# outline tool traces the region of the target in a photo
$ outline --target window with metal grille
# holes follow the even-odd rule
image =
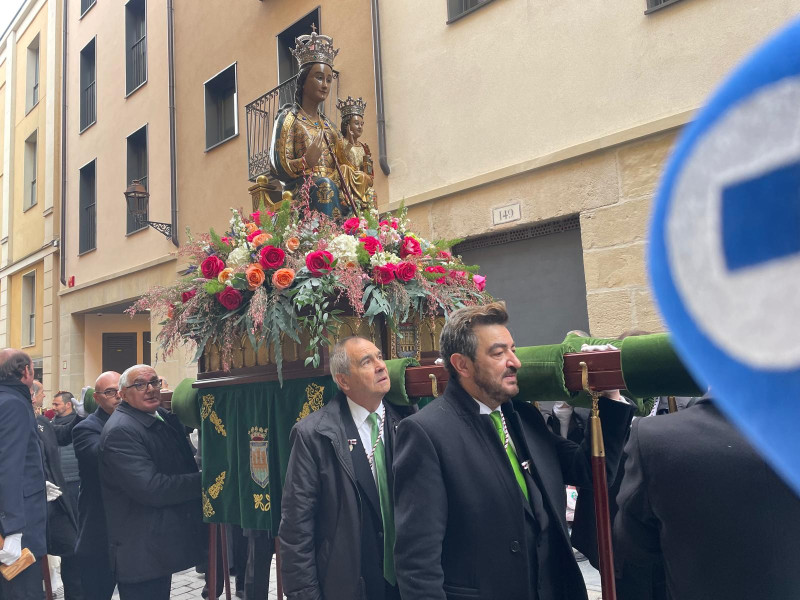
[[[676,3],[681,0],[646,0],[646,7],[645,14],[648,14],[652,12]]]
[[[134,180],[139,180],[146,189],[149,189],[148,182],[148,159],[147,126],[145,125],[127,138],[127,181],[128,185]],[[137,208],[146,210],[143,218],[135,217],[129,210],[127,214],[127,220],[126,233],[129,234],[147,227],[145,223],[148,219],[147,210],[147,200],[137,200],[145,205]]]
[[[205,117],[206,151],[238,135],[237,100],[237,65],[234,63],[204,83],[205,95]]]
[[[80,52],[80,130],[81,132],[96,122],[96,39],[92,39]]]
[[[36,271],[32,271],[22,276],[21,304],[20,308],[22,317],[21,328],[21,347],[36,345]]]
[[[450,23],[466,15],[493,1],[491,0],[447,0],[448,14],[448,18],[447,23]]]
[[[137,333],[133,332],[127,333],[102,333],[102,371],[115,371],[121,373],[131,366],[137,364]]]
[[[130,94],[146,82],[147,76],[146,14],[146,0],[129,0],[125,7],[126,31],[126,95]]]
[[[27,210],[37,204],[37,166],[38,132],[34,131],[25,141],[24,162],[24,187],[23,210]]]
[[[87,252],[96,248],[96,160],[93,160],[84,167],[80,169],[79,194],[79,254]]]
[[[31,110],[39,102],[39,36],[37,35],[27,48],[27,57],[26,98],[26,112]]]
[[[93,6],[95,5],[96,1],[97,0],[81,0],[81,17]]]

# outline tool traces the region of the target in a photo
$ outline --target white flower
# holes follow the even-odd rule
[[[400,257],[393,253],[389,252],[381,251],[382,252],[377,252],[371,257],[370,262],[371,266],[381,266],[390,263],[396,264],[402,261],[401,260]]]
[[[357,251],[359,244],[358,240],[352,236],[347,234],[343,234],[336,237],[328,244],[327,249],[335,258],[343,262],[357,262]]]
[[[250,264],[251,260],[251,255],[246,245],[238,246],[238,247],[231,251],[226,262],[228,267],[241,267]]]

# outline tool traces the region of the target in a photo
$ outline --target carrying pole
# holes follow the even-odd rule
[[[598,404],[599,400],[599,393],[590,388],[588,380],[588,365],[584,362],[580,362],[583,388],[592,397],[592,405],[590,422],[591,430],[591,461],[597,532],[598,549],[602,596],[603,600],[616,600],[616,596],[611,529],[604,445]]]

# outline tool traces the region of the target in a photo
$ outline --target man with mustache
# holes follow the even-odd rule
[[[330,371],[340,390],[328,404],[301,420],[292,430],[290,439],[292,446],[282,499],[282,518],[279,531],[283,588],[289,600],[300,599],[350,600],[354,598],[367,598],[371,600],[398,599],[392,552],[394,537],[392,502],[392,463],[395,429],[400,417],[397,408],[382,400],[391,387],[388,372],[380,350],[367,339],[351,336],[337,343],[331,352]]]
[[[586,599],[586,589],[570,545],[565,517],[565,484],[587,487],[592,486],[589,435],[581,445],[552,433],[536,407],[518,396],[517,370],[521,367],[512,337],[505,325],[509,319],[503,302],[466,308],[453,312],[441,332],[440,350],[450,376],[444,395],[401,423],[397,432],[395,467],[396,573],[402,597],[418,600],[477,598],[486,600],[500,598],[551,600]],[[600,406],[610,483],[618,464],[625,433],[634,410],[625,403],[601,397]]]

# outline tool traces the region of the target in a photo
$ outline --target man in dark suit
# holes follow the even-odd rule
[[[171,574],[198,565],[202,560],[206,541],[201,509],[201,478],[183,425],[177,417],[160,407],[160,380],[155,370],[147,365],[136,365],[123,372],[119,382],[122,400],[105,425],[100,438],[100,477],[108,530],[110,563],[117,581],[121,600],[166,600],[170,597]]]
[[[673,414],[635,421],[626,448],[627,456],[625,475],[617,499],[620,508],[615,521],[615,553],[622,564],[635,564],[637,568],[663,563],[668,597],[684,600],[704,600],[708,598],[778,600],[800,597],[800,500],[754,450],[744,436],[727,421],[710,400],[703,399],[691,407]]]
[[[0,553],[0,564],[11,565],[20,557],[23,548],[27,547],[37,559],[47,555],[46,533],[47,511],[44,469],[31,398],[30,387],[34,378],[33,363],[28,355],[16,349],[0,350],[0,531],[5,541]],[[43,596],[42,572],[38,565],[31,565],[9,582],[0,576],[0,596],[5,600],[41,600]]]
[[[279,531],[283,588],[289,599],[351,600],[355,598],[374,600],[398,598],[392,553],[394,537],[394,524],[391,497],[394,430],[401,417],[395,407],[382,401],[390,386],[389,376],[381,353],[374,344],[364,338],[352,337],[338,342],[332,352],[330,369],[340,391],[327,405],[300,421],[291,431],[291,450],[282,500],[282,518]]]
[[[565,515],[565,483],[591,487],[590,439],[579,445],[551,432],[536,407],[520,399],[512,400],[519,392],[516,374],[521,364],[515,354],[514,341],[505,325],[508,319],[504,304],[494,303],[455,310],[441,331],[440,350],[451,377],[443,396],[402,422],[397,431],[395,469],[395,504],[397,531],[395,562],[401,596],[418,600],[436,600],[469,598],[561,600],[586,598],[585,586],[569,543]],[[607,462],[611,481],[633,410],[627,404],[601,397],[600,405]]]
[[[106,423],[120,402],[119,387],[120,373],[110,371],[102,373],[96,380],[93,397],[98,407],[95,411],[73,429],[73,443],[80,473],[81,485],[78,503],[78,537],[75,550],[79,564],[84,593],[87,600],[109,600],[112,596],[116,585],[108,558],[109,552],[105,510],[102,497],[98,458],[101,434]]]

